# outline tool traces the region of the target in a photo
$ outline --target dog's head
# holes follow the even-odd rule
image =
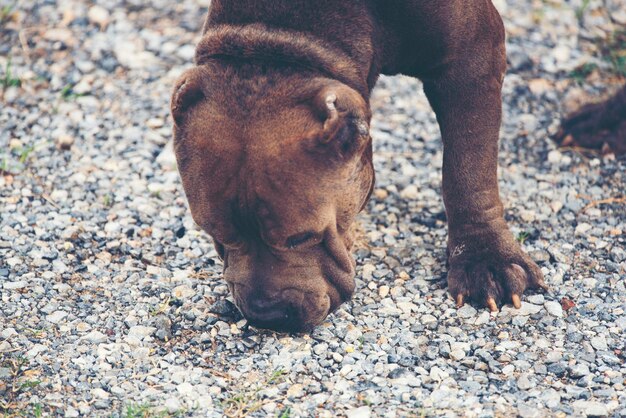
[[[346,85],[330,79],[290,74],[242,74],[233,70],[217,70],[205,65],[190,70],[182,76],[176,86],[171,105],[175,128],[175,149],[180,173],[193,218],[214,240],[216,248],[224,262],[224,276],[242,313],[255,326],[284,331],[308,331],[350,297],[354,290],[354,261],[350,253],[354,241],[352,224],[369,197],[374,181],[369,130],[370,113],[368,105],[361,95]]]

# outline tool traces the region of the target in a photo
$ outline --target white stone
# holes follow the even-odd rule
[[[53,42],[62,42],[70,46],[74,45],[76,40],[71,30],[64,28],[57,27],[51,28],[46,30],[43,35],[46,40]]]
[[[22,259],[18,257],[12,257],[7,259],[6,260],[6,264],[10,266],[10,267],[14,267],[23,263]],[[6,284],[5,287],[6,289]]]
[[[545,390],[541,396],[541,398],[546,406],[546,407],[551,408],[555,408],[559,405],[561,401],[561,397],[560,394],[554,389],[550,388],[546,390]]]
[[[502,368],[502,374],[507,375],[507,376],[512,374],[515,370],[515,366],[511,364],[508,364]]]
[[[404,199],[417,199],[419,196],[418,190],[416,186],[414,185],[409,185],[400,192],[400,197]]]
[[[165,146],[159,155],[157,156],[156,161],[163,169],[165,171],[173,171],[177,170],[177,162],[174,151],[172,141],[169,141]]]
[[[65,190],[55,190],[50,194],[50,198],[56,203],[62,203],[68,200],[68,192]]]
[[[571,377],[576,378],[580,378],[586,376],[590,374],[590,370],[588,366],[582,362],[571,367],[570,374]]]
[[[507,5],[508,7],[506,0],[493,0],[492,2],[500,14],[504,14],[507,10]]]
[[[587,232],[592,229],[592,225],[588,224],[590,223],[581,222],[576,226],[575,231],[575,235],[578,236],[582,236],[586,235]]]
[[[155,327],[144,326],[140,325],[135,325],[137,326],[134,326],[129,329],[128,336],[136,337],[137,338],[142,339],[151,335],[156,331]]]
[[[179,57],[186,61],[192,61],[194,58],[196,49],[194,45],[190,44],[186,44],[179,47],[176,52]]]
[[[190,286],[185,285],[181,285],[176,287],[172,290],[172,294],[175,298],[180,299],[184,299],[193,297],[196,293]]]
[[[0,337],[2,337],[4,339],[8,339],[13,336],[18,334],[14,328],[7,328],[0,331]]]
[[[313,347],[313,352],[318,355],[322,355],[326,354],[329,347],[328,344],[324,343],[319,343]]]
[[[143,44],[135,39],[125,39],[120,37],[114,45],[114,52],[117,59],[123,66],[132,69],[141,69],[157,65],[159,61],[153,53],[145,50]]]
[[[443,370],[436,366],[433,366],[431,369],[429,374],[432,379],[436,381],[441,381],[449,377],[449,374]]]
[[[536,314],[542,310],[542,306],[538,306],[527,302],[522,302],[522,305],[520,309],[516,309],[513,307],[507,305],[502,308],[502,313],[506,313],[515,316],[526,316]]]
[[[208,395],[201,395],[196,398],[197,405],[198,403],[199,408],[208,409],[212,407],[213,405],[213,400],[212,396]]]
[[[563,311],[562,307],[560,303],[556,301],[546,301],[544,304],[545,309],[547,310],[549,314],[556,317],[561,318],[563,317]]]
[[[64,413],[65,418],[72,418],[79,417],[80,415],[79,411],[70,406],[69,405],[65,411],[65,415]]]
[[[60,274],[66,273],[68,270],[68,268],[66,264],[60,260],[58,259],[57,259],[53,261],[53,270],[56,272]]]
[[[36,344],[26,353],[26,357],[31,358],[31,359],[36,357],[40,354],[48,350],[48,348],[44,345],[40,344]]]
[[[370,418],[371,416],[371,411],[370,407],[366,406],[362,406],[362,407],[351,409],[347,411],[346,412],[346,417],[349,418]]]
[[[56,324],[60,323],[68,314],[67,312],[61,311],[56,311],[46,316],[47,321]]]
[[[147,126],[152,129],[156,129],[160,128],[164,126],[164,120],[161,118],[152,118],[148,120],[147,119],[146,124]]]
[[[88,12],[88,17],[89,21],[97,25],[101,28],[106,28],[110,21],[110,15],[108,11],[102,7],[97,5],[93,5]]]
[[[470,318],[474,317],[477,313],[477,311],[475,308],[468,304],[467,304],[457,310],[457,315],[461,318]]]
[[[564,205],[562,201],[556,200],[557,201],[553,201],[550,205],[551,209],[554,213],[558,213],[563,207]]]
[[[566,45],[557,45],[552,51],[552,55],[558,63],[563,63],[567,62],[570,58],[571,54],[571,49]]]
[[[626,8],[621,8],[623,9],[618,9],[613,11],[611,15],[611,19],[621,25],[626,25]]]
[[[28,286],[28,282],[26,281],[18,281],[14,282],[5,282],[3,285],[4,289],[11,290],[17,290],[22,289]]]
[[[177,386],[177,391],[182,395],[190,395],[194,393],[194,386],[187,382],[183,382]]]
[[[549,152],[547,158],[549,162],[553,164],[557,164],[561,161],[562,157],[562,153],[559,151],[557,150],[553,150]]]
[[[107,341],[107,339],[108,339],[106,335],[96,330],[93,330],[83,337],[83,339],[96,344],[102,343]]]
[[[165,407],[168,411],[170,413],[175,413],[181,410],[181,405],[180,401],[176,398],[170,398],[165,401]]]
[[[590,342],[593,348],[597,350],[604,351],[608,350],[608,345],[604,336],[597,336],[592,338],[591,338]]]
[[[518,413],[519,417],[524,418],[543,418],[543,417],[542,413],[535,407],[521,403],[518,406]]]
[[[352,373],[353,368],[351,365],[346,365],[342,367],[339,372],[341,376],[347,376],[351,371]]]
[[[450,357],[453,359],[458,361],[463,359],[466,355],[464,351],[462,350],[454,350],[450,352]]]
[[[75,327],[78,332],[86,332],[90,330],[91,330],[91,326],[88,324],[84,322],[78,322]]]
[[[122,388],[119,386],[114,386],[110,388],[111,393],[112,393],[117,396],[123,396],[126,394],[126,390]]]
[[[371,280],[373,276],[373,272],[377,270],[376,269],[375,265],[371,264],[364,264],[362,270],[362,275],[365,280]]]
[[[489,322],[491,316],[489,312],[487,311],[482,311],[476,319],[475,323],[473,324],[477,325],[481,325],[485,324]]]
[[[116,235],[121,229],[121,225],[117,222],[109,222],[104,226],[104,230],[107,234],[112,235]]]
[[[420,322],[423,324],[427,324],[432,323],[437,321],[436,317],[432,316],[434,315],[426,314],[421,317]]]
[[[607,407],[603,404],[599,402],[593,401],[578,400],[573,403],[573,407],[578,410],[582,411],[584,415],[588,416],[599,417],[608,416],[608,411]]]
[[[528,374],[525,373],[520,376],[517,381],[517,385],[520,390],[527,390],[533,388],[535,385],[529,378]]]
[[[303,396],[304,392],[304,388],[302,384],[300,384],[296,383],[296,384],[291,385],[287,391],[287,396],[290,397],[295,398],[299,398]]]
[[[109,393],[104,390],[100,388],[94,388],[96,389],[92,389],[91,392],[92,396],[93,396],[100,399],[109,399],[110,395]]]

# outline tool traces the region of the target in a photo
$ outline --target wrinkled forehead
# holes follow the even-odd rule
[[[315,223],[321,221],[332,202],[332,196],[325,191],[325,182],[321,180],[321,175],[315,176],[315,171],[293,161],[277,159],[271,161],[267,159],[261,164],[251,163],[250,169],[245,169],[240,180],[240,187],[236,197],[239,207],[243,209],[243,213],[249,213],[254,214],[265,229],[291,230],[290,226],[300,223]]]
[[[218,235],[223,235],[225,240],[239,233],[253,233],[262,235],[266,240],[278,242],[284,240],[286,236],[312,230],[319,233],[333,217],[333,192],[327,189],[332,180],[299,154],[298,150],[288,146],[282,146],[279,153],[266,149],[257,149],[251,152],[243,147],[192,151],[201,153],[205,157],[192,160],[202,161],[200,175],[193,176],[197,182],[200,176],[204,179],[196,184],[205,196],[202,203],[207,209],[212,232]]]
[[[183,177],[196,182],[196,189],[201,188],[205,197],[203,202],[210,215],[210,221],[215,229],[229,229],[229,237],[234,232],[230,225],[256,225],[269,236],[300,233],[300,229],[318,230],[333,217],[333,206],[342,185],[338,180],[344,175],[336,169],[329,169],[319,155],[310,152],[303,144],[311,130],[319,129],[320,123],[308,108],[296,106],[257,116],[238,120],[212,103],[207,103],[199,106],[187,124],[185,134],[179,138],[177,149]],[[189,160],[189,169],[183,166]]]

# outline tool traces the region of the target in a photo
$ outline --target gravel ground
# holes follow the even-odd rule
[[[625,200],[626,159],[557,149],[549,138],[564,111],[585,100],[607,94],[619,86],[618,67],[600,57],[613,32],[626,22],[625,0],[592,1],[580,19],[583,1],[500,0],[509,37],[510,70],[506,82],[500,182],[511,227],[544,271],[551,292],[527,295],[520,311],[506,307],[496,315],[467,306],[457,310],[445,291],[445,226],[440,191],[441,143],[435,119],[417,82],[407,78],[382,78],[373,98],[378,186],[366,214],[362,215],[363,240],[358,250],[357,295],[310,335],[284,335],[248,328],[230,301],[213,245],[191,220],[170,149],[169,93],[177,76],[190,65],[207,5],[205,0],[151,1],[24,0],[0,10],[0,89],[0,317],[0,414],[37,416],[243,416],[453,416],[626,416],[626,234]]]

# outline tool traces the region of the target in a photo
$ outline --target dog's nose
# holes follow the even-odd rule
[[[248,311],[246,316],[249,322],[256,327],[270,329],[278,331],[297,331],[301,326],[301,307],[296,304],[292,301],[280,297],[276,298],[270,298],[259,295],[255,295],[248,300]]]

